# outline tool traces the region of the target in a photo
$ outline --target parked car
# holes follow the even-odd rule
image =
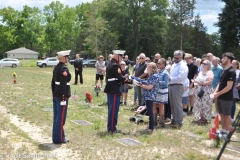
[[[83,66],[84,68],[89,67],[95,67],[95,65],[97,61],[94,59],[91,59],[87,60],[83,62]]]
[[[59,62],[56,57],[51,57],[47,58],[43,59],[45,60],[37,61],[37,66],[44,68],[46,68],[48,66],[56,66]]]
[[[4,67],[8,67],[6,66],[10,67],[15,68],[20,65],[20,63],[18,59],[6,58],[2,59],[0,61],[0,66]]]

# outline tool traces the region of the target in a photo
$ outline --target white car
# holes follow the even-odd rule
[[[20,65],[20,63],[18,59],[6,58],[5,59],[1,59],[0,62],[0,66],[3,67],[8,67],[6,66],[10,67],[15,68]]]
[[[51,57],[47,58],[43,59],[45,60],[37,61],[37,66],[44,68],[46,68],[48,66],[56,66],[59,62],[56,57]]]

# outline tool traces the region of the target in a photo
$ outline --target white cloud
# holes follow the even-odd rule
[[[208,30],[208,33],[218,32],[218,28],[212,25],[218,21],[218,14],[221,13],[221,9],[224,8],[225,4],[226,3],[216,0],[195,0],[197,1],[195,6],[196,8],[194,12],[197,14],[199,13],[203,23],[204,23],[204,26],[207,26]]]

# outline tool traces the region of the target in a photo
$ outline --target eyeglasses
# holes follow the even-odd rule
[[[206,63],[201,63],[204,65],[209,65]]]
[[[124,64],[119,64],[122,65],[126,65]]]
[[[156,63],[159,65],[164,64],[162,63]]]
[[[139,59],[146,59],[144,57],[140,57]]]
[[[151,61],[149,60],[144,60],[147,61]]]

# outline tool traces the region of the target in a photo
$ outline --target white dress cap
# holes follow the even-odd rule
[[[125,52],[125,50],[113,50],[113,51],[114,54],[118,54],[123,55]]]
[[[72,50],[67,50],[65,51],[61,51],[57,52],[57,55],[60,56],[69,56],[69,55],[71,51]]]

